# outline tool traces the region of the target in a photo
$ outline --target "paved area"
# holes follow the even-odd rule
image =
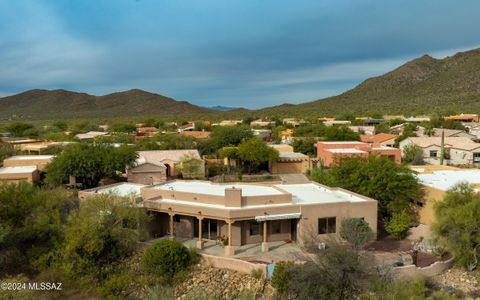
[[[282,181],[283,182],[287,184],[295,184],[308,183],[310,182],[308,178],[303,174],[279,174],[280,177]]]
[[[235,246],[235,255],[231,257],[254,262],[261,262],[270,263],[285,260],[304,261],[309,259],[309,255],[304,253],[295,243],[289,243],[282,241],[277,242],[269,242],[269,252],[265,253],[261,252],[261,243],[244,245],[240,246]],[[198,252],[217,256],[225,256],[225,250],[223,246],[217,245],[215,241],[206,241],[202,250],[198,250]],[[185,239],[177,238],[177,240],[189,248],[195,248],[196,246],[197,239]],[[148,244],[150,244],[165,238],[161,238],[148,241]]]

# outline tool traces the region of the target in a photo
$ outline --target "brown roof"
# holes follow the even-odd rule
[[[475,149],[480,148],[480,143],[475,143],[470,139],[466,137],[445,137],[444,142],[446,147],[464,150],[471,150]],[[441,143],[441,137],[411,137],[406,140],[409,140],[415,144],[423,148],[426,148],[434,145],[440,147]]]
[[[194,126],[193,122],[190,122],[186,124],[179,127],[180,129],[184,129]]]
[[[158,131],[158,128],[154,127],[139,127],[138,129],[137,127],[137,132],[139,133],[154,132]]]
[[[380,133],[372,136],[370,135],[362,135],[360,136],[360,140],[363,142],[377,144],[393,139],[397,138],[399,136],[398,135],[386,133]]]
[[[185,136],[190,136],[199,139],[205,139],[209,137],[210,136],[210,132],[206,131],[185,131],[181,133],[181,134]]]

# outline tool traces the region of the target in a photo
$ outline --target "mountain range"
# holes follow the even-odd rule
[[[202,116],[206,114],[222,114],[222,117],[232,117],[249,115],[264,116],[332,116],[350,113],[357,115],[367,115],[378,112],[388,114],[401,114],[410,115],[444,111],[469,112],[475,113],[480,112],[480,49],[475,49],[437,60],[428,54],[408,62],[392,71],[380,76],[369,78],[354,88],[339,95],[301,104],[285,104],[253,111],[244,109],[219,106],[208,108],[200,107],[184,101],[177,101],[171,98],[137,89],[100,96],[62,90],[31,90],[15,95],[0,98],[0,119],[38,119],[81,118],[106,118],[144,116],[157,116],[162,117],[176,115]]]

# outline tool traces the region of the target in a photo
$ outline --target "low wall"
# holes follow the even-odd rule
[[[239,272],[244,273],[250,274],[253,270],[261,270],[266,275],[266,264],[257,264],[246,261],[233,258],[216,256],[204,254],[200,254],[201,258],[201,263],[217,268],[227,269]]]
[[[445,261],[438,261],[429,266],[421,268],[414,265],[410,265],[398,267],[393,268],[392,273],[395,277],[402,279],[409,279],[417,277],[430,277],[435,276],[442,273],[451,267],[453,263],[453,257]]]

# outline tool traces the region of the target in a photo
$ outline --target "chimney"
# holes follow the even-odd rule
[[[230,207],[241,207],[242,205],[242,190],[234,187],[230,188],[226,188],[225,191],[225,206]]]

